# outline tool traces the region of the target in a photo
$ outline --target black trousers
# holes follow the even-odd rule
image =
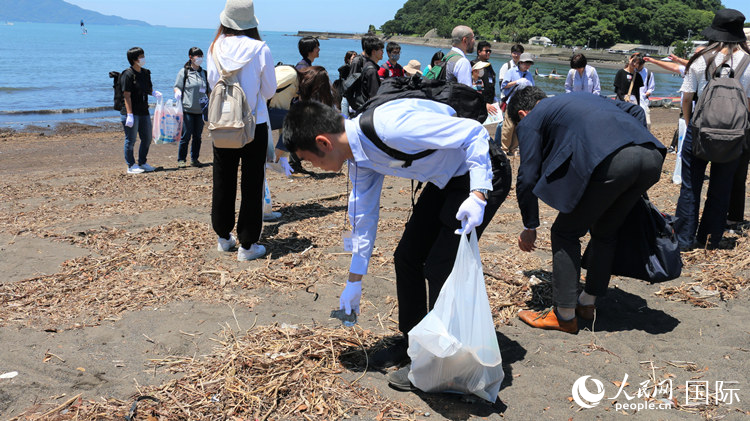
[[[728,214],[727,219],[733,221],[741,222],[744,221],[744,216],[746,196],[746,183],[748,172],[748,164],[750,160],[750,152],[746,152],[740,159],[738,167],[733,178]]]
[[[399,312],[399,330],[406,334],[421,320],[434,305],[442,287],[453,267],[458,247],[460,236],[454,233],[461,225],[455,216],[460,206],[470,193],[470,180],[468,173],[462,176],[454,177],[442,190],[430,182],[426,185],[415,206],[394,254]],[[496,164],[493,170],[493,191],[489,192],[483,222],[476,230],[479,237],[509,193],[511,181],[511,170],[506,156],[499,151],[501,164]]]
[[[268,125],[264,123],[256,126],[255,140],[239,149],[219,148],[213,147],[214,156],[213,165],[213,189],[211,218],[213,228],[217,235],[223,238],[228,238],[235,224],[235,206],[237,189],[238,169],[241,163],[241,199],[239,215],[237,222],[237,230],[239,242],[246,249],[259,240],[262,229],[262,208],[263,202],[266,152],[267,147]]]
[[[653,144],[627,146],[611,154],[594,169],[589,182],[578,204],[570,213],[559,213],[551,229],[551,244],[553,256],[553,294],[556,306],[566,308],[575,308],[577,303],[578,285],[581,269],[581,249],[580,238],[590,231],[591,237],[589,248],[590,264],[587,274],[585,292],[599,297],[605,295],[610,279],[617,238],[616,234],[623,221],[641,195],[659,180],[664,157]]]

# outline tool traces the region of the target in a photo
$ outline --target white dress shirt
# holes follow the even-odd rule
[[[418,153],[430,149],[436,149],[434,153],[415,161],[407,168],[402,167],[403,163],[389,156],[366,138],[359,125],[359,117],[345,121],[345,130],[353,155],[348,168],[353,187],[349,200],[348,208],[353,230],[352,237],[353,249],[350,272],[365,275],[367,271],[377,230],[381,192],[384,176],[389,175],[432,183],[442,189],[454,177],[469,173],[471,189],[481,189],[492,190],[492,168],[489,159],[489,135],[482,125],[474,120],[454,117],[456,112],[446,104],[420,99],[402,99],[389,102],[376,108],[373,116],[375,129],[380,138],[387,146],[408,154]]]
[[[592,66],[586,65],[582,76],[576,69],[570,69],[567,76],[565,84],[565,89],[566,93],[575,92],[579,92],[579,91],[592,93],[599,96],[601,91],[600,82],[596,69]]]
[[[648,70],[645,66],[639,73],[643,79],[644,85],[640,89],[640,105],[643,107],[648,107],[650,101],[646,94],[651,95],[655,88],[655,77],[652,72]]]
[[[473,85],[471,76],[472,68],[470,61],[466,57],[463,51],[456,47],[452,47],[449,54],[454,53],[460,54],[462,58],[459,59],[455,64],[453,68],[453,74],[456,78],[458,82],[470,87]]]

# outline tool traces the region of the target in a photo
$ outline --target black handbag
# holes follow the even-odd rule
[[[660,212],[649,200],[644,194],[636,203],[619,228],[616,249],[615,260],[613,261],[612,274],[644,280],[653,283],[663,282],[680,277],[682,266],[679,248],[674,231],[674,217]],[[582,268],[588,268],[588,247],[582,258]]]

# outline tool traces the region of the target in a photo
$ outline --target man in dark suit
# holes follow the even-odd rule
[[[606,293],[615,256],[616,234],[624,219],[642,194],[658,181],[666,149],[646,128],[644,112],[639,106],[584,93],[571,93],[550,98],[538,87],[527,87],[514,95],[508,105],[509,115],[517,124],[521,161],[518,173],[516,193],[525,228],[519,236],[519,247],[524,251],[533,251],[539,219],[538,198],[560,212],[550,230],[553,259],[553,292],[555,305],[552,309],[541,312],[526,310],[519,312],[519,318],[533,327],[577,333],[577,317],[593,319],[596,297]],[[590,262],[584,291],[577,295],[581,266],[581,251],[580,240],[587,232],[591,233],[590,248]]]

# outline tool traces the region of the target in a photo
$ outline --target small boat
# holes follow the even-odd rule
[[[650,97],[649,102],[649,107],[664,107],[679,106],[680,101],[680,97]]]
[[[3,24],[5,25],[8,26],[12,26],[15,24],[12,22],[7,21]]]

